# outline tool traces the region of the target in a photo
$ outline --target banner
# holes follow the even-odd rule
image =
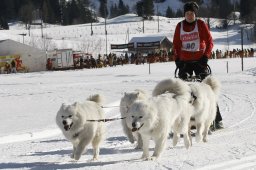
[[[138,42],[137,44],[137,48],[160,48],[160,42],[158,41],[156,42]]]
[[[129,43],[127,44],[111,44],[111,49],[123,49],[130,48],[134,48],[134,43]]]

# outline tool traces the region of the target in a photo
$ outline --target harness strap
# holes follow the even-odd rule
[[[120,118],[116,118],[106,119],[92,120],[88,120],[86,121],[93,122],[107,122],[117,120],[124,119],[127,117],[122,117]]]
[[[107,108],[120,107],[127,107],[125,106],[99,106],[102,108]]]

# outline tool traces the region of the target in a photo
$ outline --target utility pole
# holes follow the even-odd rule
[[[227,25],[227,40],[228,52],[229,50],[229,39],[228,26],[228,22]]]
[[[158,4],[157,6],[157,15],[158,27],[158,34],[159,32],[159,17],[158,8]]]
[[[25,33],[21,33],[23,34],[18,34],[22,36],[23,36],[23,45],[24,43],[24,36],[28,35]]]
[[[91,37],[93,35],[93,31],[92,24],[94,16],[92,12],[92,7],[90,8],[91,18]]]
[[[105,30],[106,44],[106,57],[107,55],[107,30],[106,23],[107,13],[106,9],[107,11],[106,7],[107,9],[107,1],[105,1],[104,4],[104,8],[105,22]]]
[[[143,34],[144,32],[144,16],[142,17],[143,23]]]
[[[243,31],[244,29],[245,28],[241,27],[241,47],[242,53],[241,60],[242,70],[243,72]]]

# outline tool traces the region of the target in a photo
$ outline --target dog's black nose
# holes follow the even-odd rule
[[[63,122],[63,125],[65,125],[67,124],[66,120],[63,120],[62,124]]]
[[[136,127],[136,123],[134,121],[132,124],[132,127],[136,128],[134,127]]]

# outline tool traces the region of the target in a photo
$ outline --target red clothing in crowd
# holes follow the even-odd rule
[[[204,55],[210,58],[212,49],[213,47],[213,42],[212,37],[208,28],[208,27],[203,20],[198,19],[193,23],[189,23],[184,20],[177,24],[173,40],[174,60],[178,59],[182,61],[194,61],[198,60]],[[182,42],[180,38],[181,26],[181,22],[183,22],[183,30],[186,32],[190,32],[194,30],[197,21],[199,36],[200,40],[200,44],[199,51],[192,52],[190,51],[186,51],[182,50]]]

